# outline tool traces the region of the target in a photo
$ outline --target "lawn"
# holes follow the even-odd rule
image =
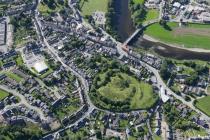
[[[144,3],[144,0],[134,0],[132,1],[136,4],[140,4]]]
[[[9,97],[9,93],[1,89],[0,90],[0,101],[7,97],[8,95]]]
[[[16,62],[18,66],[22,66],[24,63],[21,55],[19,54],[17,58],[16,57]]]
[[[195,102],[195,106],[203,112],[209,116],[210,116],[210,96],[207,96],[196,100]]]
[[[21,27],[17,29],[15,33],[14,31],[14,44],[17,46],[21,46],[32,40],[35,40],[36,38],[36,34],[35,30],[31,29],[30,30],[23,27]]]
[[[192,137],[204,136],[208,136],[208,134],[204,129],[196,130],[195,130],[192,129],[188,130],[184,132],[185,136]]]
[[[187,26],[183,27],[179,27],[177,23],[167,23],[168,27],[168,29],[165,28],[159,25],[161,24],[157,23],[148,27],[145,30],[144,34],[146,34],[159,40],[159,41],[172,44],[189,48],[197,48],[210,49],[210,33],[209,35],[210,29],[210,25],[200,24],[190,24]]]
[[[159,17],[159,11],[156,9],[151,9],[147,11],[145,22],[156,19]]]
[[[133,109],[143,109],[151,107],[155,102],[156,102],[157,98],[153,92],[152,86],[146,83],[142,82],[140,82],[135,78],[124,73],[119,73],[112,77],[111,76],[111,81],[104,86],[100,87],[98,90],[101,95],[113,101],[124,101],[130,98],[130,108]]]
[[[63,120],[65,117],[69,116],[78,110],[80,106],[79,107],[79,102],[80,102],[78,98],[74,99],[67,99],[67,102],[70,104],[64,105],[60,104],[60,106],[54,110],[55,113],[59,120]]]
[[[16,81],[16,82],[20,82],[24,79],[23,78],[13,73],[8,71],[3,71],[5,72],[0,72],[0,74],[4,74],[10,78]]]
[[[89,15],[93,15],[91,14],[96,11],[101,11],[106,13],[108,8],[108,4],[109,0],[86,0],[88,1],[84,0],[80,0],[80,5],[79,3],[81,11],[81,12],[83,16]]]

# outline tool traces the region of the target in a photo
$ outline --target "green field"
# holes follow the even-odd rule
[[[81,12],[83,16],[90,15],[92,15],[93,12],[98,11],[102,11],[106,13],[108,8],[108,4],[109,0],[80,0],[79,7],[80,5]]]
[[[191,129],[186,131],[185,130],[184,135],[188,137],[193,137],[204,136],[208,136],[208,133],[203,129],[197,130],[193,130]]]
[[[129,99],[129,108],[132,109],[144,109],[149,108],[154,105],[154,104],[157,100],[157,97],[153,92],[152,86],[146,83],[138,81],[137,79],[124,73],[117,73],[119,74],[114,74],[111,78],[110,82],[109,82],[104,86],[100,87],[98,90],[99,94],[107,99],[111,100],[115,102],[118,101],[122,102]],[[103,73],[102,76],[100,76],[101,81],[105,80],[101,78],[105,77]]]
[[[22,66],[24,63],[21,55],[19,54],[17,58],[16,59],[16,63],[18,66]]]
[[[0,101],[7,97],[8,95],[9,97],[9,93],[1,89],[0,90]]]
[[[157,19],[159,15],[159,11],[155,9],[151,9],[147,11],[145,22],[148,21],[152,20]]]
[[[2,71],[4,72],[0,72],[0,74],[4,74],[10,78],[16,81],[16,82],[20,82],[24,79],[23,78],[9,71]]]
[[[188,24],[187,26],[183,27],[178,27],[178,24],[176,23],[167,23],[168,27],[166,28],[165,28],[158,23],[156,23],[146,28],[144,34],[146,34],[162,42],[173,44],[189,48],[197,48],[210,49],[210,33],[209,35],[210,29],[210,25],[198,24]]]
[[[132,1],[136,4],[140,4],[144,3],[144,0],[134,0]]]
[[[195,102],[195,106],[203,112],[209,116],[210,116],[210,96],[207,96],[200,99],[197,99]]]

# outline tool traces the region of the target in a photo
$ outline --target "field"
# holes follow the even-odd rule
[[[145,1],[143,0],[134,0],[132,1],[136,4],[141,4]]]
[[[210,41],[210,25],[198,24],[190,24],[184,27],[179,27],[177,23],[167,23],[168,27],[166,28],[162,27],[159,23],[157,23],[150,26],[145,30],[144,34],[146,34],[157,39],[162,42],[173,44],[189,48],[197,48],[210,49],[210,45],[209,47]]]
[[[185,136],[189,137],[193,137],[204,136],[208,136],[207,132],[203,129],[199,129],[201,130],[189,130],[185,132],[184,133]]]
[[[204,97],[200,99],[196,100],[195,105],[196,107],[209,116],[210,116],[210,96],[205,96],[207,97]]]
[[[16,82],[20,82],[24,79],[23,78],[13,73],[8,71],[3,71],[5,72],[0,72],[0,74],[4,74],[10,78],[16,81]]]
[[[81,11],[81,12],[83,16],[89,15],[93,15],[91,14],[96,11],[101,11],[106,13],[108,8],[108,4],[109,0],[86,0],[88,1],[84,0],[80,0],[80,5],[79,3]]]
[[[152,10],[148,10],[148,13],[147,11],[145,22],[148,21],[152,20],[157,19],[159,15],[159,11],[155,9],[150,9]]]
[[[149,108],[156,102],[157,98],[154,94],[153,91],[152,86],[146,83],[142,82],[140,82],[135,78],[124,73],[119,73],[112,76],[110,82],[109,82],[104,86],[100,87],[98,90],[99,94],[104,97],[115,102],[118,101],[122,102],[129,99],[130,103],[129,109],[144,109]],[[104,74],[101,75],[103,76],[100,76],[102,80],[100,81],[103,81],[102,77],[104,77]]]
[[[9,93],[5,91],[0,89],[0,101],[7,97],[8,95],[9,97]]]

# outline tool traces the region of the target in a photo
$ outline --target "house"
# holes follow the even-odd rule
[[[23,118],[22,117],[12,116],[8,121],[9,124],[12,125],[25,125],[25,122]]]

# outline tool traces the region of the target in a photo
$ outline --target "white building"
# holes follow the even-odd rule
[[[170,98],[166,91],[164,87],[162,86],[160,90],[160,96],[162,100],[164,103],[168,101]]]
[[[34,67],[34,68],[38,73],[42,73],[47,70],[48,70],[48,67],[44,61],[39,61],[41,62],[36,62],[33,67]]]

